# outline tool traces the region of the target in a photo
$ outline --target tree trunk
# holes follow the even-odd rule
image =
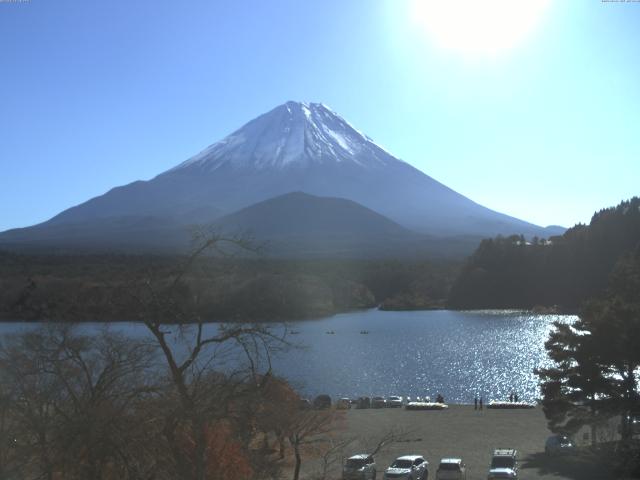
[[[596,409],[594,406],[595,398],[595,394],[591,399],[590,411],[591,417],[591,422],[589,423],[590,429],[590,434],[591,438],[590,441],[592,447],[596,445],[596,436],[597,432],[596,419]]]
[[[294,448],[295,460],[295,466],[293,480],[298,480],[299,478],[300,471],[301,465],[301,456],[299,447],[299,443],[297,439],[295,439],[291,441],[291,442]]]
[[[279,433],[278,437],[279,451],[279,457],[281,460],[285,458],[285,437]]]
[[[195,433],[194,437],[196,442],[195,449],[195,476],[196,480],[206,480],[206,430],[204,425],[199,422],[194,426]]]
[[[628,420],[627,416],[631,414],[635,407],[636,386],[635,373],[634,373],[637,367],[635,364],[628,364],[626,370],[623,374],[623,383],[625,386],[625,404],[623,410],[623,414],[621,422],[621,434],[622,440],[626,442],[631,440],[633,434],[630,423]]]

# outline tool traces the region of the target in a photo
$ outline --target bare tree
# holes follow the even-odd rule
[[[296,412],[291,412],[287,426],[286,424],[287,435],[293,450],[295,461],[293,480],[298,480],[302,463],[302,451],[303,447],[319,440],[324,440],[321,436],[330,432],[335,428],[335,424],[339,419],[343,418],[343,413],[332,410],[299,410]]]
[[[202,480],[276,477],[284,452],[285,438],[292,440],[300,459],[300,447],[310,436],[314,416],[316,433],[329,426],[329,412],[312,412],[307,424],[295,415],[296,429],[287,429],[289,421],[278,414],[279,391],[287,393],[289,404],[286,410],[297,413],[297,397],[284,380],[275,379],[270,368],[273,353],[287,347],[285,327],[242,323],[206,324],[201,316],[200,299],[206,285],[196,282],[190,272],[203,266],[198,258],[211,250],[218,255],[232,255],[248,246],[243,241],[211,235],[169,276],[156,277],[152,271],[128,284],[126,304],[136,303],[135,311],[151,336],[138,340],[105,332],[96,336],[81,335],[70,325],[46,327],[5,340],[0,353],[0,477],[33,479],[142,480]],[[254,447],[261,435],[275,435],[281,448],[278,458]]]
[[[143,459],[154,462],[140,450],[141,439],[149,435],[149,429],[137,413],[138,405],[154,388],[145,379],[145,374],[152,362],[152,351],[148,346],[105,332],[95,338],[74,334],[71,325],[41,328],[6,340],[0,353],[0,368],[3,373],[3,385],[10,385],[13,391],[13,401],[6,415],[12,437],[12,467],[20,478],[44,478],[52,480],[61,473],[68,479],[96,479],[109,478],[139,479],[141,471],[136,465]]]
[[[416,430],[394,427],[392,426],[380,435],[366,438],[364,442],[365,449],[369,455],[375,455],[386,450],[387,448],[396,443],[405,442],[410,441]]]
[[[334,477],[340,470],[345,460],[356,445],[364,452],[372,456],[377,455],[397,443],[411,441],[415,431],[392,427],[378,435],[373,435],[363,438],[342,435],[343,411],[341,415],[335,418],[333,424],[326,427],[322,424],[317,433],[309,435],[304,444],[308,444],[313,447],[310,453],[314,454],[318,459],[316,471],[310,476],[314,480],[324,480]]]
[[[343,438],[337,439],[329,437],[326,441],[325,447],[320,454],[320,463],[318,468],[311,478],[314,480],[326,480],[332,476],[336,470],[340,469],[344,463],[346,456],[346,452],[356,440],[356,438]]]
[[[251,440],[251,409],[247,408],[256,392],[264,387],[270,377],[272,353],[286,344],[285,340],[286,330],[272,328],[266,325],[236,323],[206,326],[199,310],[199,296],[194,285],[188,283],[188,272],[197,267],[199,258],[208,253],[229,257],[239,250],[250,251],[251,247],[242,239],[213,235],[199,238],[199,244],[170,279],[144,279],[141,289],[135,289],[139,316],[157,343],[168,368],[169,385],[167,398],[175,400],[165,404],[163,434],[174,462],[176,477],[188,480],[203,480],[217,473],[208,472],[212,460],[209,445],[211,426],[221,421],[231,421],[244,426],[238,431],[246,449]]]

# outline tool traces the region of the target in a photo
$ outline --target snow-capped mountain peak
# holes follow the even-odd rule
[[[186,169],[212,172],[224,166],[236,169],[264,169],[298,167],[314,164],[335,163],[354,163],[362,167],[382,166],[399,161],[351,125],[339,115],[322,103],[309,103],[289,101],[258,117],[218,142],[212,145],[174,168],[169,172],[180,172]]]
[[[114,188],[104,194],[62,212],[33,230],[43,231],[51,243],[60,238],[72,244],[87,232],[95,232],[91,240],[101,244],[109,234],[113,246],[123,242],[162,242],[164,224],[209,224],[215,219],[293,192],[302,192],[307,195],[352,201],[408,229],[439,236],[488,236],[518,234],[547,236],[545,229],[485,208],[386,152],[324,104],[287,102],[262,115],[178,166],[147,181],[138,181]],[[3,237],[15,243],[32,241],[32,229]],[[294,196],[278,206],[299,209],[304,197]],[[315,210],[316,214],[309,213],[311,224],[317,219],[320,225],[328,225],[318,216],[330,214],[327,210]],[[339,209],[331,209],[331,215],[339,215]],[[287,213],[279,216],[288,221]],[[71,230],[69,225],[82,226]]]

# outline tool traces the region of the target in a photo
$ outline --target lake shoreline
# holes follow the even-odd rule
[[[444,306],[435,306],[431,308],[385,308],[380,305],[372,308],[356,308],[336,310],[332,313],[315,314],[290,318],[260,320],[256,319],[239,320],[219,319],[213,319],[201,320],[203,324],[276,324],[286,324],[309,321],[311,322],[334,317],[339,315],[355,313],[363,313],[369,311],[392,312],[435,312],[440,311],[464,313],[470,313],[499,311],[537,315],[551,315],[572,316],[579,315],[580,311],[569,309],[551,309],[547,310],[534,308],[494,308],[462,309],[448,308]],[[74,320],[54,319],[12,318],[0,314],[0,324],[5,323],[66,323],[73,324],[102,323],[106,324],[130,323],[145,324],[141,319],[95,319],[78,321]],[[199,321],[191,322],[161,322],[167,325],[198,325]]]

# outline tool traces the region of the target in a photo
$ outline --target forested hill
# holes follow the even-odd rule
[[[608,277],[620,256],[640,246],[640,198],[635,197],[615,207],[605,209],[595,213],[589,225],[577,224],[563,235],[545,240],[534,239],[528,243],[523,237],[514,236],[483,240],[478,248],[463,267],[451,290],[448,304],[453,308],[532,308],[536,306],[557,306],[563,310],[577,310],[585,299],[600,295],[607,286]]]

